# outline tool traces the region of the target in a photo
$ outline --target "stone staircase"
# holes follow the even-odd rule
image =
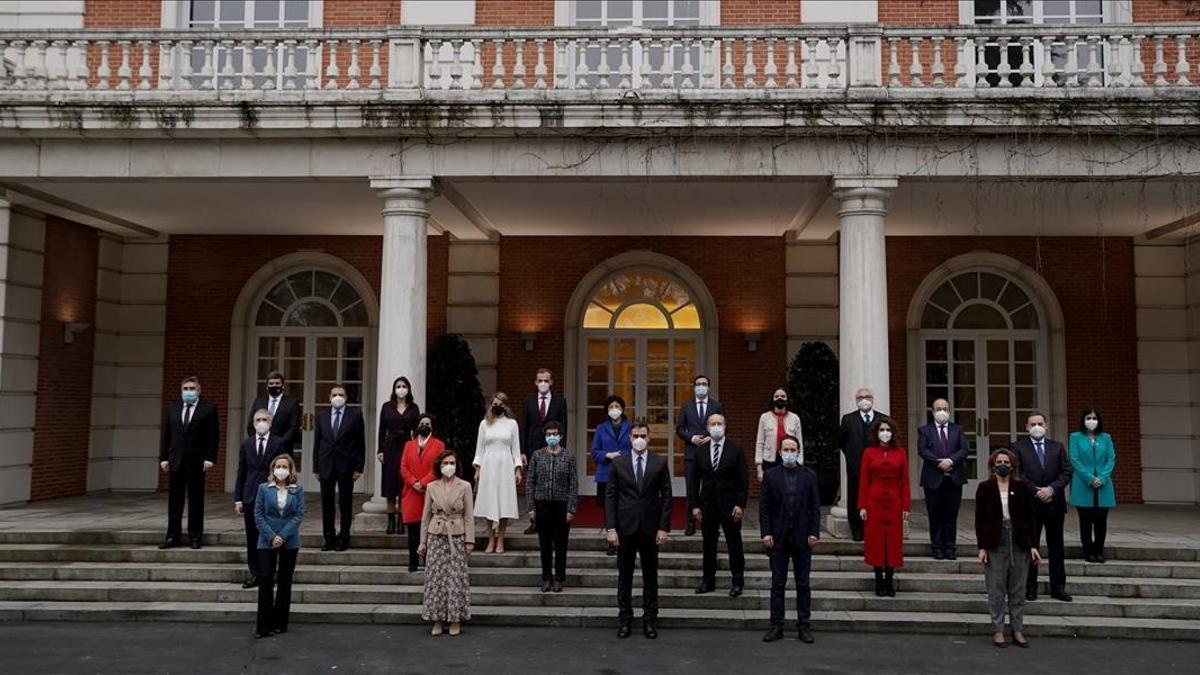
[[[22,531],[0,531],[0,620],[145,621],[253,621],[256,591],[239,588],[245,574],[239,531],[206,535],[205,548],[158,551],[159,531]],[[1102,565],[1083,563],[1069,546],[1067,568],[1072,604],[1045,599],[1026,605],[1030,635],[1200,640],[1200,551],[1182,546],[1117,545],[1109,548],[1110,561]],[[971,556],[954,561],[933,561],[925,544],[906,544],[907,566],[898,573],[898,597],[875,598],[870,573],[861,561],[858,544],[825,540],[814,560],[814,625],[821,630],[916,632],[968,635],[990,633],[981,567]],[[615,559],[605,556],[601,537],[590,528],[573,532],[566,589],[560,594],[542,594],[535,537],[513,536],[506,555],[475,554],[471,563],[473,623],[500,625],[615,627]],[[346,552],[319,552],[319,537],[305,534],[293,597],[293,619],[300,622],[419,623],[423,572],[407,573],[405,538],[370,533],[355,536],[355,548]],[[768,622],[769,565],[759,543],[748,539],[746,591],[740,599],[727,597],[728,572],[719,573],[717,593],[693,595],[700,573],[700,537],[673,536],[660,556],[660,625],[665,628],[765,629]],[[789,621],[795,616],[789,599]]]

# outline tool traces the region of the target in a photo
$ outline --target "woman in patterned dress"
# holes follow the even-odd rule
[[[442,635],[444,623],[449,623],[449,635],[456,636],[461,633],[461,622],[470,620],[470,595],[468,565],[468,557],[474,548],[474,512],[471,485],[458,477],[460,467],[455,452],[448,449],[441,452],[435,463],[440,477],[427,487],[420,531],[421,543],[417,553],[426,557],[426,571],[422,617],[433,622],[432,636]]]

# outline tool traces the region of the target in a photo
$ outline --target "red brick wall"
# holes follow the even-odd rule
[[[577,365],[564,363],[565,311],[571,296],[584,276],[605,260],[630,250],[648,250],[668,255],[691,267],[703,280],[716,302],[719,325],[718,350],[719,373],[704,373],[719,378],[714,394],[725,406],[730,436],[746,449],[748,465],[752,463],[756,425],[773,389],[786,383],[785,267],[783,238],[729,237],[725,238],[675,237],[614,238],[608,237],[506,237],[501,239],[498,374],[498,386],[518,404],[530,392],[537,367],[549,366],[561,384],[565,370]],[[555,249],[554,273],[530,284],[529,261]],[[540,333],[533,352],[525,352],[519,333],[530,330]],[[757,352],[748,352],[745,332],[761,332],[762,338]],[[748,275],[745,265],[752,262],[755,271]],[[574,391],[563,392],[566,397],[578,397]],[[719,255],[713,245],[720,242]]]
[[[801,0],[722,0],[720,8],[720,24],[726,26],[774,25],[792,26],[800,24]]]
[[[1133,241],[1127,238],[1077,238],[1053,237],[1036,240],[1024,237],[952,238],[887,237],[889,337],[892,415],[908,420],[906,314],[917,287],[934,268],[948,258],[980,249],[1009,256],[1037,269],[1035,257],[1039,247],[1043,264],[1040,272],[1053,291],[1064,313],[1065,329],[1067,408],[1068,428],[1051,429],[1052,436],[1065,441],[1078,422],[1078,414],[1084,407],[1095,406],[1103,410],[1106,429],[1112,434],[1118,453],[1114,482],[1120,502],[1138,503],[1142,502],[1140,437],[1133,257]],[[1105,281],[1102,289],[1099,278],[1102,261]]]
[[[86,494],[87,489],[88,461],[90,438],[98,244],[97,232],[92,228],[48,216],[46,222],[40,338],[39,342],[37,396],[31,484],[31,501]],[[64,344],[64,324],[72,322],[86,323],[90,328],[76,335],[73,344]]]
[[[1200,18],[1200,1],[1194,0],[1132,0],[1132,17],[1134,22],[1143,23],[1176,22],[1195,21]]]
[[[483,26],[554,26],[554,0],[476,0],[476,25]]]
[[[324,0],[323,24],[327,28],[349,28],[400,25],[402,0]]]
[[[84,4],[84,28],[127,28],[150,27],[157,29],[161,27],[161,14],[162,4],[161,0],[87,0]]]
[[[166,404],[177,400],[179,380],[192,373],[201,379],[203,397],[216,404],[221,414],[221,439],[225,438],[228,423],[230,327],[234,304],[250,276],[270,260],[300,250],[319,250],[342,259],[357,269],[371,285],[378,299],[381,264],[381,238],[368,236],[325,237],[285,236],[254,237],[252,247],[245,236],[178,235],[170,238],[166,345],[164,357],[163,400]],[[429,303],[428,336],[444,333],[447,282],[448,236],[429,238]],[[224,490],[224,465],[227,449],[222,447],[216,468],[208,474],[208,490]]]
[[[924,25],[949,24],[956,24],[960,22],[958,0],[878,0],[878,23],[885,24]]]

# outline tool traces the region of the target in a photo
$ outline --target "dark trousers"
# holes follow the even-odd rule
[[[566,501],[536,501],[535,506],[535,521],[537,525],[543,581],[555,579],[561,582],[565,580],[566,561],[570,524],[566,521],[567,505]]]
[[[810,581],[812,557],[812,548],[790,543],[777,545],[769,551],[771,571],[770,621],[772,626],[783,627],[785,618],[785,606],[786,586],[790,561],[795,579],[796,591],[797,622],[799,627],[806,627],[810,625],[811,608],[811,590]]]
[[[185,497],[187,501],[188,519],[187,529],[189,539],[200,539],[203,535],[205,495],[205,472],[200,464],[193,467],[182,467],[169,473],[168,490],[168,519],[167,538],[180,541],[182,534],[182,521]]]
[[[1106,527],[1109,508],[1103,507],[1076,507],[1079,519],[1081,539],[1081,544],[1085,555],[1102,555],[1106,537]]]
[[[729,552],[732,586],[743,586],[745,561],[741,533],[741,523],[734,521],[731,513],[703,512],[701,526],[703,538],[703,582],[711,584],[715,581],[718,548],[720,532],[723,530]]]
[[[601,511],[601,517],[604,518],[604,510],[606,506],[606,498],[607,482],[598,482],[596,485],[597,490],[596,497],[596,504]]]
[[[353,489],[354,481],[352,475],[345,475],[320,480],[323,532],[326,543],[333,543],[339,536],[344,541],[349,541],[353,512]],[[335,531],[335,489],[337,508],[340,512],[340,531]]]
[[[258,549],[259,580],[256,633],[263,634],[276,629],[287,630],[290,607],[291,588],[299,549],[280,549]]]
[[[409,556],[409,567],[417,567],[419,562],[418,550],[420,542],[421,524],[419,521],[412,523],[404,523],[406,530],[407,541]]]
[[[962,499],[962,486],[956,484],[948,478],[943,477],[941,484],[936,488],[925,488],[924,492],[929,523],[931,545],[934,551],[952,554],[956,554],[957,521]]]
[[[858,496],[860,475],[858,467],[851,470],[848,464],[847,475],[847,512],[849,524],[851,529],[852,537],[857,540],[862,540],[864,525],[859,513],[858,504],[859,497]]]
[[[1063,531],[1064,527],[1065,513],[1052,511],[1053,507],[1038,500],[1035,509],[1035,519],[1034,546],[1039,544],[1044,528],[1049,557],[1050,588],[1053,593],[1065,589],[1066,576],[1065,571]],[[1031,562],[1027,578],[1027,592],[1036,592],[1038,565]]]
[[[632,595],[633,575],[636,561],[640,556],[643,585],[643,617],[651,619],[657,618],[658,609],[658,551],[654,534],[635,533],[620,536],[618,551],[618,597],[619,619],[623,624],[632,620]]]
[[[688,458],[685,453],[684,469],[687,504],[695,503],[695,496],[691,492],[691,487],[693,483],[693,475],[695,471],[695,462],[694,458]],[[691,509],[687,508],[686,521],[688,526],[694,526],[694,517]]]
[[[251,577],[258,577],[258,545],[259,532],[254,515],[254,502],[243,503],[243,515],[245,528],[246,540],[247,564]]]

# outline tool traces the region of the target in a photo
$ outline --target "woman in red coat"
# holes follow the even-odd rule
[[[408,572],[416,572],[418,565],[417,549],[420,541],[420,525],[424,508],[426,487],[436,478],[433,469],[434,461],[444,449],[444,444],[432,435],[433,429],[433,417],[428,414],[423,414],[418,418],[414,438],[408,441],[403,450],[399,471],[403,490],[401,501],[401,511],[402,521],[407,528],[409,556]]]
[[[859,513],[864,522],[864,556],[866,563],[874,568],[876,596],[895,596],[894,569],[903,566],[903,546],[904,526],[911,509],[911,501],[906,449],[895,444],[896,428],[891,419],[878,419],[868,432],[868,445],[863,454],[860,474],[859,499]]]

